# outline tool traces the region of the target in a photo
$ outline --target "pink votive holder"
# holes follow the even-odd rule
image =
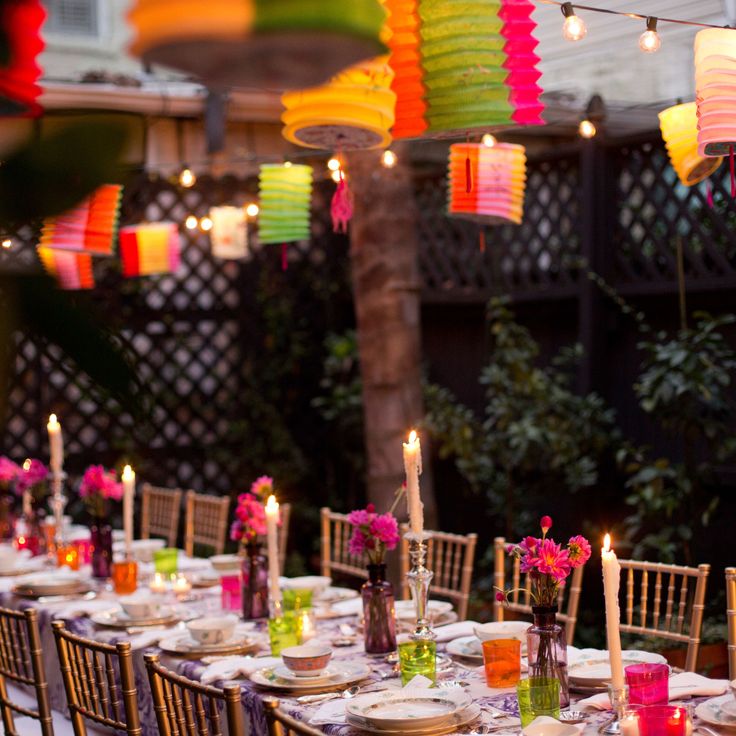
[[[241,599],[241,584],[240,575],[226,575],[221,577],[221,604],[223,610],[240,611],[242,606]]]
[[[71,544],[77,549],[79,562],[82,564],[89,564],[91,561],[92,546],[90,538],[86,538],[74,539]]]
[[[650,705],[666,705],[669,700],[669,692],[668,685],[670,670],[668,664],[658,663],[642,663],[625,667],[625,675],[629,690],[629,702],[633,704]]]
[[[658,705],[643,707],[636,713],[639,729],[639,736],[686,736],[692,732],[692,723],[687,708],[682,706]]]

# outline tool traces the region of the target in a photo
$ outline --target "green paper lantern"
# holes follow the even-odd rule
[[[259,237],[261,242],[266,244],[294,242],[310,239],[310,211],[313,176],[312,166],[286,163],[287,164],[264,164],[260,166],[259,181],[260,192]]]

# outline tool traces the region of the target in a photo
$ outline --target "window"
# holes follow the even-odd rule
[[[97,38],[99,34],[99,23],[98,0],[46,0],[45,4],[48,14],[48,18],[45,28],[48,32],[58,34],[91,37]]]

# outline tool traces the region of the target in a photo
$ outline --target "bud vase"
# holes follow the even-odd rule
[[[393,585],[386,578],[386,564],[368,564],[369,580],[361,587],[364,619],[364,633],[365,651],[369,654],[384,654],[396,650],[395,618]]]
[[[112,553],[112,528],[110,524],[100,520],[95,520],[90,527],[90,538],[92,549],[91,557],[92,573],[93,577],[99,579],[108,579],[111,575]]]
[[[541,677],[558,679],[560,684],[560,708],[569,707],[569,688],[567,668],[567,658],[566,637],[564,628],[556,622],[557,607],[532,606],[533,624],[527,631],[527,649],[529,670],[529,677]]]
[[[13,541],[15,533],[15,517],[13,511],[13,498],[5,492],[0,497],[0,541],[4,542]]]
[[[243,616],[244,620],[267,619],[269,614],[268,602],[269,598],[268,579],[268,568],[266,556],[261,553],[261,545],[257,543],[250,543],[245,545],[245,555],[242,560],[241,567],[241,591]]]

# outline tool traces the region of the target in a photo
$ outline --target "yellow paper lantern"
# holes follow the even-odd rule
[[[690,102],[669,107],[659,113],[660,126],[663,139],[666,145],[671,163],[678,176],[681,183],[686,186],[692,186],[707,178],[718,169],[724,159],[718,158],[701,156],[698,152],[698,138],[696,102]]]
[[[88,253],[78,253],[37,246],[37,253],[47,273],[56,279],[59,288],[66,290],[77,290],[90,289],[95,286],[92,264],[92,256]]]
[[[304,147],[323,149],[367,149],[388,146],[392,140],[389,130],[393,124],[396,94],[390,89],[393,73],[387,62],[387,57],[380,57],[349,68],[338,74],[325,85],[308,89],[286,92],[281,98],[286,109],[282,115],[284,137],[291,142]]]
[[[121,228],[119,240],[123,274],[126,278],[156,274],[175,272],[180,264],[180,239],[177,225],[172,222],[162,222],[158,223],[145,223]]]

